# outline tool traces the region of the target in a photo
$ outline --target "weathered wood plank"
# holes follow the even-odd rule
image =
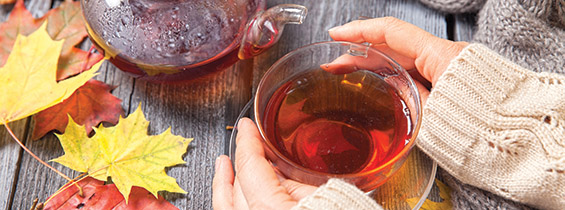
[[[372,1],[368,0],[350,1],[346,0],[332,1],[307,1],[301,0],[287,1],[277,0],[268,2],[269,7],[281,3],[298,3],[309,7],[309,16],[303,25],[287,27],[279,43],[258,58],[239,62],[224,71],[206,78],[185,84],[155,84],[133,79],[107,62],[101,67],[100,74],[95,78],[117,87],[113,91],[114,95],[123,100],[122,105],[128,114],[140,105],[150,123],[150,134],[157,134],[172,126],[173,134],[196,138],[189,147],[185,160],[187,164],[169,169],[168,174],[176,178],[182,188],[188,191],[188,195],[174,194],[164,194],[167,199],[181,209],[211,209],[211,185],[214,161],[217,156],[226,152],[230,132],[224,128],[233,124],[243,105],[250,99],[252,87],[256,86],[258,79],[272,63],[285,54],[301,46],[314,42],[330,40],[327,29],[356,19],[360,16],[378,17],[383,16],[394,16],[415,24],[441,37],[446,37],[446,24],[443,16],[424,7],[417,2],[411,0],[395,1]],[[2,129],[0,143],[0,176],[7,177],[0,182],[0,190],[6,190],[0,197],[0,209],[7,209],[10,205],[10,197],[13,197],[12,209],[29,209],[32,199],[37,198],[43,201],[67,181],[42,166],[26,154],[20,155],[20,149],[12,142],[7,134]],[[58,141],[52,134],[39,141],[33,142],[27,140],[26,145],[44,160],[49,160],[64,154]],[[25,2],[34,15],[41,16],[53,5],[51,1],[35,0]],[[29,131],[26,127],[27,121],[24,120],[10,124],[21,139],[27,139]],[[0,6],[0,20],[4,20],[11,6]],[[53,162],[55,167],[72,177],[77,174]],[[17,167],[19,158],[21,167]],[[88,43],[82,48],[87,49]]]
[[[471,41],[472,38],[474,33],[475,24],[475,20],[476,16],[473,14],[464,14],[460,15],[456,15],[455,17],[454,38],[455,41]]]
[[[16,176],[16,172],[21,150],[19,146],[14,142],[4,126],[0,126],[0,176],[2,179],[0,182],[0,191],[5,192],[0,194],[0,209],[8,209],[13,193],[14,180]],[[16,136],[20,137],[25,135],[25,125],[28,119],[25,119],[9,124]],[[0,22],[5,22],[9,14],[13,7],[12,3],[9,5],[0,5]]]
[[[335,26],[341,25],[357,19],[361,16],[372,17],[379,17],[392,16],[406,21],[416,25],[435,35],[443,38],[447,38],[447,24],[443,15],[426,7],[417,1],[413,0],[385,1],[378,1],[362,0],[356,1],[342,0],[308,1],[300,0],[286,1],[279,0],[275,1],[269,1],[269,6],[285,3],[294,3],[306,6],[309,10],[308,16],[302,25],[291,26],[287,26],[283,35],[279,43],[255,59],[254,71],[254,87],[256,87],[260,78],[274,62],[287,53],[302,46],[312,43],[331,40],[327,32],[327,30]]]
[[[26,154],[24,154],[20,168],[16,191],[13,201],[13,209],[29,209],[34,198],[38,198],[40,202],[44,202],[47,198],[58,190],[62,186],[66,183],[66,180],[56,174]],[[123,100],[122,105],[128,105],[133,85],[133,79],[127,76],[123,73],[114,69],[114,66],[106,62],[99,71],[99,75],[95,79],[105,82],[116,87],[112,93]],[[32,142],[29,138],[25,145],[36,153],[42,160],[46,161],[63,155],[64,153],[57,138],[53,134],[48,134],[47,136],[38,141]],[[56,163],[50,163],[71,178],[77,177],[78,173],[71,170]],[[81,48],[88,49],[90,42]]]
[[[243,61],[218,74],[205,79],[181,85],[163,84],[154,84],[143,81],[137,81],[118,70],[111,64],[107,62],[101,67],[100,75],[95,78],[117,87],[112,93],[123,100],[122,105],[127,113],[132,112],[140,103],[150,124],[150,134],[158,134],[171,127],[174,134],[186,137],[192,137],[196,140],[190,145],[185,159],[188,163],[183,166],[175,167],[168,171],[169,175],[175,177],[182,188],[189,192],[187,195],[173,194],[165,194],[166,198],[181,209],[211,209],[211,182],[213,175],[214,161],[217,156],[225,153],[226,143],[230,133],[225,127],[233,124],[239,111],[250,98],[250,87],[251,69],[249,61]],[[24,156],[22,164],[13,206],[16,210],[29,208],[34,197],[42,201],[67,182],[29,157]],[[28,142],[27,146],[34,151],[44,160],[49,160],[64,154],[55,136],[50,135],[40,141],[34,142]],[[55,163],[57,168],[72,177],[78,174]],[[36,168],[39,170],[26,170],[31,168]]]
[[[349,1],[345,0],[337,1],[302,1],[298,0],[290,1],[269,1],[269,7],[281,3],[293,3],[302,4],[308,7],[309,11],[308,17],[303,25],[287,27],[278,44],[264,54],[255,59],[254,66],[254,87],[256,87],[260,78],[275,61],[287,53],[304,45],[317,42],[331,40],[327,32],[329,28],[355,20],[360,16],[377,17],[392,16],[414,24],[435,35],[443,38],[447,38],[447,24],[444,15],[427,8],[418,2],[410,0],[394,1]],[[404,192],[401,190],[388,187],[389,193]],[[426,167],[419,170],[421,174],[431,166],[429,164],[421,167]],[[437,198],[431,198],[438,200],[438,194],[434,194]],[[384,202],[384,204],[393,203],[392,200],[389,202]],[[404,208],[409,208],[407,203]],[[394,199],[393,195],[389,199]]]
[[[22,154],[22,150],[16,142],[12,138],[5,127],[6,126],[0,126],[0,178],[1,176],[0,185],[0,195],[0,209],[8,209],[10,205],[11,201],[13,197],[14,183],[16,182],[18,175],[18,165]],[[25,140],[26,126],[29,119],[25,119],[7,124],[13,131],[16,136],[21,139]]]
[[[136,81],[130,107],[133,111],[140,104],[150,122],[150,133],[155,134],[160,133],[172,126],[173,134],[195,138],[189,147],[185,160],[187,164],[183,166],[170,168],[168,174],[176,178],[180,186],[188,191],[188,195],[172,194],[166,194],[166,198],[181,209],[211,209],[211,182],[214,171],[214,162],[217,156],[225,153],[226,141],[229,137],[230,132],[225,127],[233,124],[237,115],[245,102],[250,99],[250,86],[249,81],[251,69],[247,64],[250,62],[239,62],[233,67],[210,77],[184,84],[154,84],[143,81]]]
[[[31,207],[33,199],[38,198],[40,202],[44,201],[66,183],[66,180],[61,177],[44,166],[27,154],[24,154],[20,165],[16,188],[12,205],[12,209],[28,209]],[[27,140],[26,146],[44,161],[48,161],[64,154],[57,138],[54,135],[50,134],[40,140],[36,141]],[[48,163],[71,178],[75,177],[79,174],[57,163]]]
[[[17,186],[16,184],[19,178],[19,173],[22,157],[29,156],[29,155],[23,153],[23,151],[15,141],[11,137],[4,126],[0,126],[0,176],[2,180],[0,180],[0,191],[4,193],[0,193],[0,209],[13,209],[12,200],[16,200],[17,196],[15,192]],[[24,2],[29,11],[30,10],[33,16],[37,18],[43,16],[48,11],[51,6],[52,2],[51,0],[34,0]],[[27,127],[31,120],[29,118],[21,120],[9,124],[10,128],[14,131],[15,135],[25,143],[26,143],[26,136],[29,130]],[[13,4],[0,6],[0,22],[6,21],[9,14],[13,8]]]
[[[416,1],[410,0],[388,1],[372,1],[366,0],[350,1],[346,0],[306,1],[297,0],[289,1],[278,0],[269,2],[269,6],[284,3],[295,3],[304,5],[308,7],[309,11],[308,17],[302,25],[294,26],[288,26],[285,30],[281,40],[272,48],[256,58],[254,62],[254,75],[253,84],[254,90],[258,83],[260,78],[274,62],[287,53],[302,46],[312,43],[331,40],[327,32],[328,29],[358,19],[359,16],[376,17],[392,16],[414,24],[439,37],[447,38],[447,23],[444,15],[428,8]],[[391,187],[387,187],[388,193],[398,193],[404,191]],[[417,171],[421,174],[431,166],[427,164]],[[383,203],[387,209],[391,207],[388,203],[395,203],[391,200]],[[440,200],[439,195],[435,192],[433,200]],[[409,208],[407,202],[403,208]],[[394,199],[392,195],[388,199]]]

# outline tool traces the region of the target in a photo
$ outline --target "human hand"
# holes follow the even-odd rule
[[[235,163],[236,173],[235,179],[230,159],[224,155],[220,156],[216,161],[215,175],[213,181],[213,208],[217,210],[236,209],[290,209],[297,204],[299,200],[313,193],[318,188],[313,186],[302,184],[295,181],[289,180],[276,173],[270,163],[266,160],[262,142],[262,138],[254,122],[247,118],[242,118],[237,125],[238,133],[236,139],[236,159]]]
[[[431,82],[432,88],[439,78],[447,68],[451,60],[455,58],[468,43],[464,42],[455,42],[437,37],[421,29],[414,25],[392,17],[385,17],[366,20],[356,20],[341,26],[335,27],[329,30],[330,36],[337,41],[347,41],[360,43],[365,42],[371,43],[371,46],[383,52],[388,55],[411,73],[416,80],[421,76],[426,80]],[[424,101],[430,93],[420,84],[418,84],[421,95]],[[416,69],[418,74],[414,74]]]

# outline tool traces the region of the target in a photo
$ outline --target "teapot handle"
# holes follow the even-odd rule
[[[294,4],[282,4],[272,7],[265,11],[259,12],[252,18],[246,26],[240,48],[237,56],[241,59],[247,59],[255,56],[261,53],[270,47],[278,41],[286,24],[301,24],[307,16],[307,8],[303,6]]]

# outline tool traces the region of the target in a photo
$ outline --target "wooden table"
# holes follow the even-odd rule
[[[302,0],[268,0],[268,7],[283,3],[295,3],[307,6],[310,11],[304,24],[287,26],[279,43],[261,55],[253,59],[241,61],[220,73],[204,79],[181,85],[154,84],[132,78],[118,70],[111,64],[107,62],[103,65],[96,79],[118,87],[112,93],[121,99],[123,107],[128,115],[140,104],[150,123],[150,134],[161,133],[170,126],[174,134],[194,138],[184,159],[188,164],[171,168],[168,172],[188,194],[165,194],[166,199],[181,209],[211,209],[212,179],[214,172],[214,161],[218,155],[227,153],[230,133],[226,126],[233,125],[238,114],[250,97],[259,79],[269,66],[286,53],[301,46],[311,43],[330,40],[327,31],[331,27],[343,24],[362,16],[376,17],[393,16],[412,23],[440,37],[456,40],[469,40],[471,36],[471,27],[474,20],[473,16],[456,16],[443,14],[428,8],[415,0],[322,0],[310,1]],[[43,201],[60,187],[65,184],[65,180],[43,166],[22,150],[11,138],[2,125],[0,131],[0,209],[29,209],[35,197]],[[22,139],[28,147],[44,160],[49,160],[62,155],[63,151],[56,137],[50,134],[39,141],[31,141],[31,117],[10,124],[16,135]],[[61,0],[29,0],[24,3],[35,17],[40,17],[51,8],[58,6]],[[0,21],[5,21],[13,5],[2,5],[0,9]],[[56,163],[51,164],[71,177],[76,176],[75,172]],[[89,46],[88,40],[84,48]]]

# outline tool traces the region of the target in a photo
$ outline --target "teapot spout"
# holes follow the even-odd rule
[[[261,53],[276,43],[279,39],[286,24],[301,24],[307,16],[307,8],[303,6],[294,4],[281,4],[259,13],[254,16],[247,25],[243,37],[239,51],[238,56],[241,59],[247,59],[255,56]]]

